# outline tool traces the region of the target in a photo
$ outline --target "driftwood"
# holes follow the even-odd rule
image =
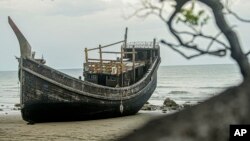
[[[141,128],[119,140],[121,141],[141,141],[145,140],[156,141],[216,141],[225,141],[229,139],[229,124],[250,124],[250,101],[250,81],[247,80],[239,86],[230,88],[227,90],[203,103],[197,105],[183,110],[174,114],[162,117],[151,121]]]

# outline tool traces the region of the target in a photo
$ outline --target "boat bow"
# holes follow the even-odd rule
[[[31,47],[29,43],[21,32],[11,18],[12,17],[8,17],[8,21],[16,36],[19,42],[20,47],[21,57],[26,58],[31,58]]]

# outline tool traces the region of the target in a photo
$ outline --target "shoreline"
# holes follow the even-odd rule
[[[28,125],[21,117],[20,111],[16,111],[8,114],[0,113],[0,140],[3,141],[11,140],[15,141],[24,140],[28,141],[35,140],[40,140],[38,141],[47,140],[58,140],[62,141],[73,140],[88,140],[103,141],[116,140],[127,134],[131,132],[135,132],[141,126],[148,122],[148,121],[166,114],[164,114],[160,111],[140,111],[135,115],[113,118],[103,119],[83,121],[56,122],[41,123],[37,123],[33,125]]]

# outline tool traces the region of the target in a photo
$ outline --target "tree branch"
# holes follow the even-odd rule
[[[245,22],[250,22],[250,20],[241,18],[237,13],[233,11],[229,8],[229,4],[228,0],[226,0],[225,3],[225,9],[227,10],[228,14],[230,14],[234,16],[234,17],[240,21]]]
[[[162,6],[157,6],[152,3],[148,0],[141,0],[141,5],[143,6],[137,9],[135,8],[134,7],[135,11],[129,16],[125,18],[128,19],[134,16],[136,16],[140,18],[145,18],[152,14],[158,16],[159,16],[159,17],[162,21],[166,22],[166,20],[163,16],[162,14],[164,10],[164,3],[160,3],[161,5]],[[132,4],[131,7],[133,7]]]
[[[244,55],[247,56],[250,54],[250,51],[249,51]]]
[[[187,59],[191,59],[205,54],[212,55],[220,57],[222,57],[226,55],[226,49],[219,49],[214,51],[210,51],[196,50],[195,48],[195,51],[199,52],[195,54],[189,56],[187,55],[183,52],[176,48],[179,47],[183,47],[180,45],[175,45],[171,43],[167,42],[163,40],[161,40],[161,44],[162,43],[168,46],[169,47],[173,50],[180,54],[182,56]]]
[[[244,78],[250,78],[250,66],[248,60],[246,56],[250,54],[250,50],[248,53],[244,54],[242,50],[240,45],[239,40],[236,34],[233,30],[227,23],[224,16],[223,9],[225,8],[219,0],[198,0],[202,3],[211,8],[217,25],[220,30],[221,31],[214,36],[203,34],[202,30],[197,30],[192,24],[192,20],[194,17],[194,25],[197,25],[197,15],[192,12],[187,10],[188,14],[184,14],[185,18],[185,21],[181,21],[190,28],[191,28],[192,32],[185,31],[179,32],[173,27],[175,18],[179,15],[176,15],[182,12],[185,4],[193,0],[175,0],[176,3],[173,11],[168,19],[169,20],[164,19],[163,14],[164,2],[168,2],[172,0],[159,0],[163,3],[160,7],[155,5],[148,1],[144,0],[143,7],[135,12],[135,15],[142,11],[145,12],[143,16],[147,16],[151,14],[158,15],[162,21],[166,24],[170,32],[174,37],[179,45],[177,45],[163,41],[161,42],[166,45],[184,57],[189,59],[200,56],[206,54],[217,56],[225,56],[227,50],[231,50],[231,56],[238,64],[242,74]],[[199,47],[197,43],[195,43],[196,38],[202,38],[210,41],[205,50],[204,47]],[[192,51],[195,52],[193,55],[187,55],[178,48],[179,46]],[[224,48],[210,51],[215,42]],[[224,35],[229,45],[218,39],[220,35]],[[192,37],[190,41],[183,40],[182,35],[189,35]],[[231,14],[236,15],[229,9],[227,5],[226,8]],[[185,22],[188,18],[188,16],[191,17],[189,22]]]
[[[196,34],[195,34],[191,32],[184,31],[180,32],[176,31],[176,33],[181,34],[185,34],[193,36],[193,39],[187,43],[193,42],[195,39],[195,38],[200,37],[207,39],[210,39],[211,41],[208,46],[207,49],[208,51],[209,49],[212,45],[215,41],[216,42],[221,45],[227,49],[230,49],[230,47],[223,42],[218,39],[218,37],[223,33],[221,32],[220,32],[213,37],[213,36],[208,35],[204,35],[204,34],[200,32]]]

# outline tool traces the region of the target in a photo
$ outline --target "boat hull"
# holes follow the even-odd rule
[[[150,97],[156,88],[157,82],[157,70],[161,60],[160,57],[160,48],[155,46],[155,39],[152,48],[157,51],[147,53],[151,54],[150,58],[146,58],[145,62],[148,62],[147,71],[141,79],[137,81],[132,85],[118,88],[104,86],[77,79],[44,65],[45,61],[44,59],[35,59],[35,53],[32,53],[30,44],[29,43],[10,17],[8,17],[9,24],[15,33],[20,45],[20,50],[21,54],[20,58],[17,58],[19,62],[19,78],[21,86],[20,89],[20,97],[21,111],[23,119],[29,122],[65,121],[66,120],[78,120],[113,117],[129,115],[137,113]],[[123,42],[127,44],[127,31],[126,29],[125,40],[110,45],[114,45]],[[146,49],[150,46],[145,46],[141,49]],[[101,50],[101,47],[97,48]]]
[[[50,76],[55,76],[55,78],[58,78],[53,70],[49,72],[42,66],[33,62],[32,66],[29,61],[23,59],[22,63],[20,81],[22,82],[21,93],[21,109],[22,117],[25,121],[32,122],[64,121],[73,120],[85,120],[103,118],[115,117],[136,114],[151,96],[155,89],[157,84],[157,70],[158,66],[155,66],[154,71],[151,72],[150,76],[148,76],[150,80],[147,82],[140,82],[145,84],[145,86],[140,88],[132,88],[132,93],[122,93],[124,92],[121,88],[120,93],[116,91],[111,97],[106,95],[112,90],[105,90],[108,92],[104,94],[100,90],[100,94],[95,94],[95,96],[89,95],[82,93],[78,93],[60,85],[51,80],[54,80],[42,73],[44,72]],[[95,84],[92,88],[94,90]],[[97,86],[95,89],[99,89]],[[133,89],[135,91],[133,95],[133,93]],[[84,88],[89,89],[85,86]],[[90,92],[92,90],[87,90]],[[82,91],[85,92],[85,89]],[[39,69],[35,68],[39,67]]]

